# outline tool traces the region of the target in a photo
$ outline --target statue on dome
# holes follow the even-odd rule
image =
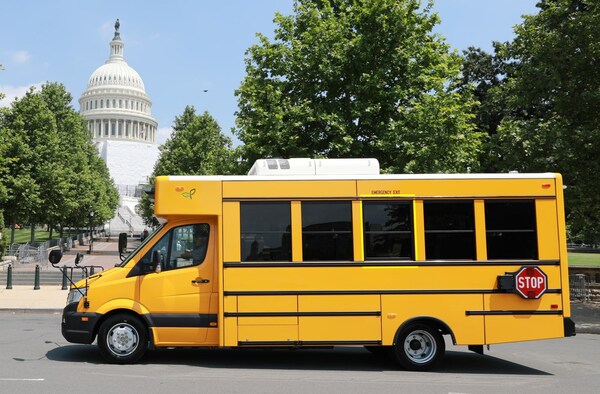
[[[115,28],[115,32],[119,32],[120,24],[118,17],[117,19],[114,26]]]

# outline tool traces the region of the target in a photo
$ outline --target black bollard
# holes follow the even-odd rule
[[[32,289],[36,290],[39,290],[40,288],[40,266],[38,265],[36,265],[35,269],[34,288]]]
[[[67,281],[67,269],[66,265],[63,265],[62,274],[63,272],[62,281],[62,285],[61,290],[68,290]]]
[[[6,289],[12,289],[12,268],[13,270],[12,264],[10,264],[8,265],[7,278],[7,282]]]

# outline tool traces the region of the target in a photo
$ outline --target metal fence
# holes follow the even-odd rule
[[[14,243],[9,246],[5,256],[13,256],[15,261],[11,261],[12,264],[19,266],[27,264],[34,265],[39,265],[45,268],[48,264],[49,251],[57,247],[61,248],[66,251],[71,249],[75,240],[79,240],[80,245],[83,241],[84,237],[83,233],[70,237],[53,239],[42,243]]]
[[[6,254],[8,256],[14,256],[16,259],[15,264],[21,265],[26,264],[45,266],[48,264],[48,255],[49,243],[46,242],[42,244],[32,244],[28,243],[22,244],[15,243],[10,245]]]
[[[575,274],[573,275],[569,275],[570,295],[571,300],[590,301],[590,285],[588,277],[584,274]]]

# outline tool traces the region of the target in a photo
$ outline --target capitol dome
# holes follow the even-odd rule
[[[159,155],[159,149],[155,141],[157,124],[151,113],[152,102],[145,90],[144,82],[138,73],[124,61],[124,43],[121,39],[119,31],[120,23],[116,21],[114,38],[110,43],[110,53],[107,61],[92,73],[85,90],[79,100],[80,112],[87,121],[89,131],[101,157],[106,163],[111,176],[119,192],[122,202],[126,199],[139,197],[140,185],[147,184]],[[120,218],[136,216],[128,210],[128,213],[120,213]],[[124,229],[129,232],[133,227]]]
[[[79,100],[81,114],[88,120],[88,127],[95,143],[109,140],[130,141],[139,141],[154,144],[156,139],[157,122],[151,115],[152,101],[146,93],[144,83],[139,74],[127,64],[123,55],[124,43],[121,39],[119,31],[120,25],[118,19],[115,28],[115,34],[110,44],[110,54],[108,60],[94,71],[88,81],[86,89]]]

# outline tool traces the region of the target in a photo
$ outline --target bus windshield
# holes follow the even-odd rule
[[[163,225],[161,224],[141,242],[139,246],[130,252],[128,256],[121,262],[116,264],[115,267],[122,267],[126,265],[128,263],[132,256],[133,256],[146,244],[153,238],[156,233],[162,229]]]

